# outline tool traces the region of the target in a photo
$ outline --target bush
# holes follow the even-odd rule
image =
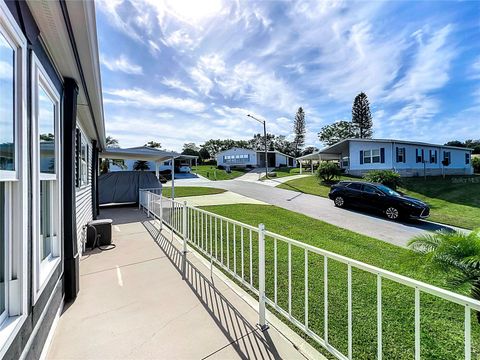
[[[339,167],[336,163],[330,162],[321,162],[316,173],[317,178],[323,182],[328,184],[329,183],[333,183],[335,179],[339,177],[341,172]]]
[[[363,177],[366,181],[382,184],[391,188],[395,190],[401,183],[401,179],[400,174],[392,170],[374,170],[366,173]]]
[[[218,164],[217,169],[221,170],[225,170],[225,167],[223,165],[219,165]]]
[[[473,157],[472,159],[472,163],[473,169],[475,173],[480,173],[480,157]]]

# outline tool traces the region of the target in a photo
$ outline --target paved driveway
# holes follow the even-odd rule
[[[207,182],[192,184],[177,182],[175,186],[206,186],[226,189],[248,197],[309,216],[343,228],[397,245],[405,247],[409,239],[415,236],[426,232],[450,227],[425,221],[417,221],[405,223],[389,221],[381,217],[352,210],[336,208],[331,200],[317,196],[286,190],[264,185],[260,183],[234,180],[225,181]]]

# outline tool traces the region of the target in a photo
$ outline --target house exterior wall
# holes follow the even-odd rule
[[[425,171],[426,176],[438,176],[444,173],[448,175],[469,175],[473,173],[472,164],[465,164],[465,155],[472,152],[469,150],[458,149],[432,145],[411,144],[390,142],[365,142],[353,140],[349,142],[349,161],[348,174],[360,176],[366,172],[371,170],[392,169],[399,172],[403,176],[423,176]],[[376,163],[361,163],[360,158],[361,151],[376,149],[380,149],[384,148],[384,162]],[[396,162],[397,147],[405,150],[405,162]],[[442,162],[445,152],[450,152],[451,158],[451,162],[449,166],[443,166]],[[437,161],[430,162],[430,152],[435,155],[435,150],[437,155]],[[419,155],[423,153],[424,162],[417,162],[417,150]]]
[[[257,155],[256,151],[250,149],[238,148],[233,148],[220,152],[216,155],[217,165],[224,166],[257,166]],[[248,160],[232,159],[233,162],[226,161],[225,157],[232,156],[237,156],[239,155],[247,155],[249,156]]]
[[[77,244],[80,255],[84,252],[86,240],[86,227],[87,223],[93,220],[93,204],[92,200],[93,192],[92,166],[93,154],[92,139],[88,137],[82,129],[81,123],[77,119],[77,126],[82,134],[87,140],[87,165],[88,163],[87,172],[88,181],[86,185],[77,184],[75,191],[76,203],[76,220],[77,240]],[[76,176],[79,177],[78,171],[79,167],[77,166]]]

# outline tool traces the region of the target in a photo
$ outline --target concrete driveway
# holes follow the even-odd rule
[[[176,186],[205,186],[225,189],[273,205],[297,212],[358,233],[382,240],[398,246],[405,247],[410,239],[415,236],[430,231],[455,228],[426,221],[395,222],[384,219],[383,217],[348,209],[341,209],[334,206],[332,201],[326,198],[273,187],[264,185],[260,182],[251,182],[234,180],[224,181],[207,182],[191,184],[176,182]]]

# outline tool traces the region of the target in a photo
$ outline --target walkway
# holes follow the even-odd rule
[[[231,191],[228,191],[218,194],[198,196],[182,197],[175,198],[178,201],[187,201],[188,204],[194,206],[206,206],[217,205],[240,204],[248,204],[267,205],[267,203],[248,197],[241,195]]]
[[[276,359],[304,359],[303,355],[296,350],[291,342],[272,326],[264,333],[257,328],[258,314],[240,296],[215,275],[210,278],[210,271],[199,258],[192,254],[188,256],[188,273],[186,281],[181,278],[180,252],[166,237],[160,236],[157,244],[151,235],[158,235],[157,231],[137,208],[120,208],[102,211],[102,216],[114,218],[114,235],[116,249],[84,255],[81,261],[80,290],[76,301],[65,309],[59,321],[47,358],[52,359]]]

